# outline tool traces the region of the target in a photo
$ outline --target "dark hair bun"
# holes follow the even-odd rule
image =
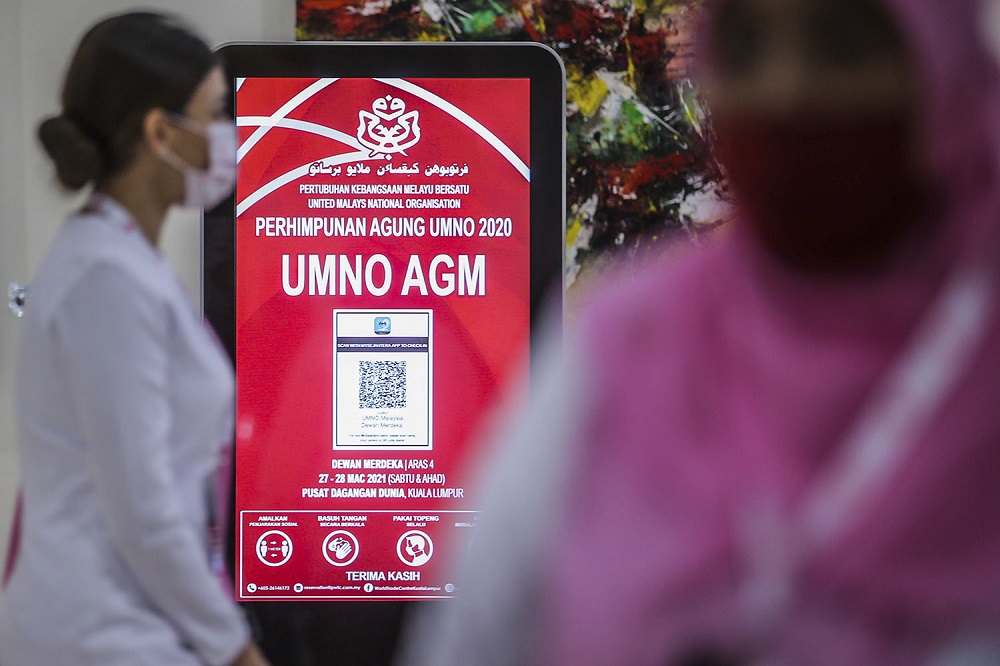
[[[101,151],[97,143],[86,135],[74,120],[64,115],[47,118],[38,128],[38,135],[43,146],[54,162],[59,180],[69,190],[77,190],[94,181],[101,175],[103,168]]]

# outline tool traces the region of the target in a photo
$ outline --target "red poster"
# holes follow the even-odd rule
[[[313,599],[408,599],[449,597],[454,590],[443,566],[447,549],[468,542],[477,517],[464,472],[487,411],[527,357],[529,335],[529,81],[525,79],[250,79],[237,80],[236,106],[240,138],[236,228],[237,424],[237,580],[240,600]]]

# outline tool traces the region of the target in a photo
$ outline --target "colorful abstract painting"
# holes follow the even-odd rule
[[[297,36],[299,40],[343,40],[470,41],[531,40],[548,45],[561,55],[567,70],[567,195],[566,278],[571,290],[599,276],[612,256],[638,257],[671,242],[700,243],[725,220],[720,170],[707,149],[705,116],[689,77],[694,24],[702,0],[392,0],[297,0]]]

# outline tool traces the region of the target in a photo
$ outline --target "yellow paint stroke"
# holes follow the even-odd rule
[[[426,31],[422,31],[419,35],[416,36],[415,41],[422,42],[442,42],[446,40],[446,36],[442,33],[430,33]]]
[[[627,61],[628,65],[627,70],[628,85],[634,90],[637,90],[636,80],[635,76],[636,70],[632,54],[631,44],[627,35],[625,41]]]
[[[579,71],[569,73],[567,84],[567,101],[576,104],[584,116],[589,118],[597,111],[609,92],[609,88],[605,82],[596,76],[591,76],[585,79]]]
[[[577,238],[582,229],[582,222],[580,218],[576,218],[567,228],[566,235],[566,247],[572,247],[576,241]]]

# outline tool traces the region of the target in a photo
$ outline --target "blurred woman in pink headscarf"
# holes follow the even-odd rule
[[[637,278],[612,282],[594,298],[563,353],[541,380],[491,472],[482,529],[466,562],[458,601],[416,628],[427,640],[414,646],[414,661],[441,664],[1000,664],[1000,167],[1000,77],[979,30],[976,0],[720,0],[707,3],[701,34],[701,85],[713,117],[717,151],[736,197],[739,218],[726,238],[712,248],[644,267]]]

